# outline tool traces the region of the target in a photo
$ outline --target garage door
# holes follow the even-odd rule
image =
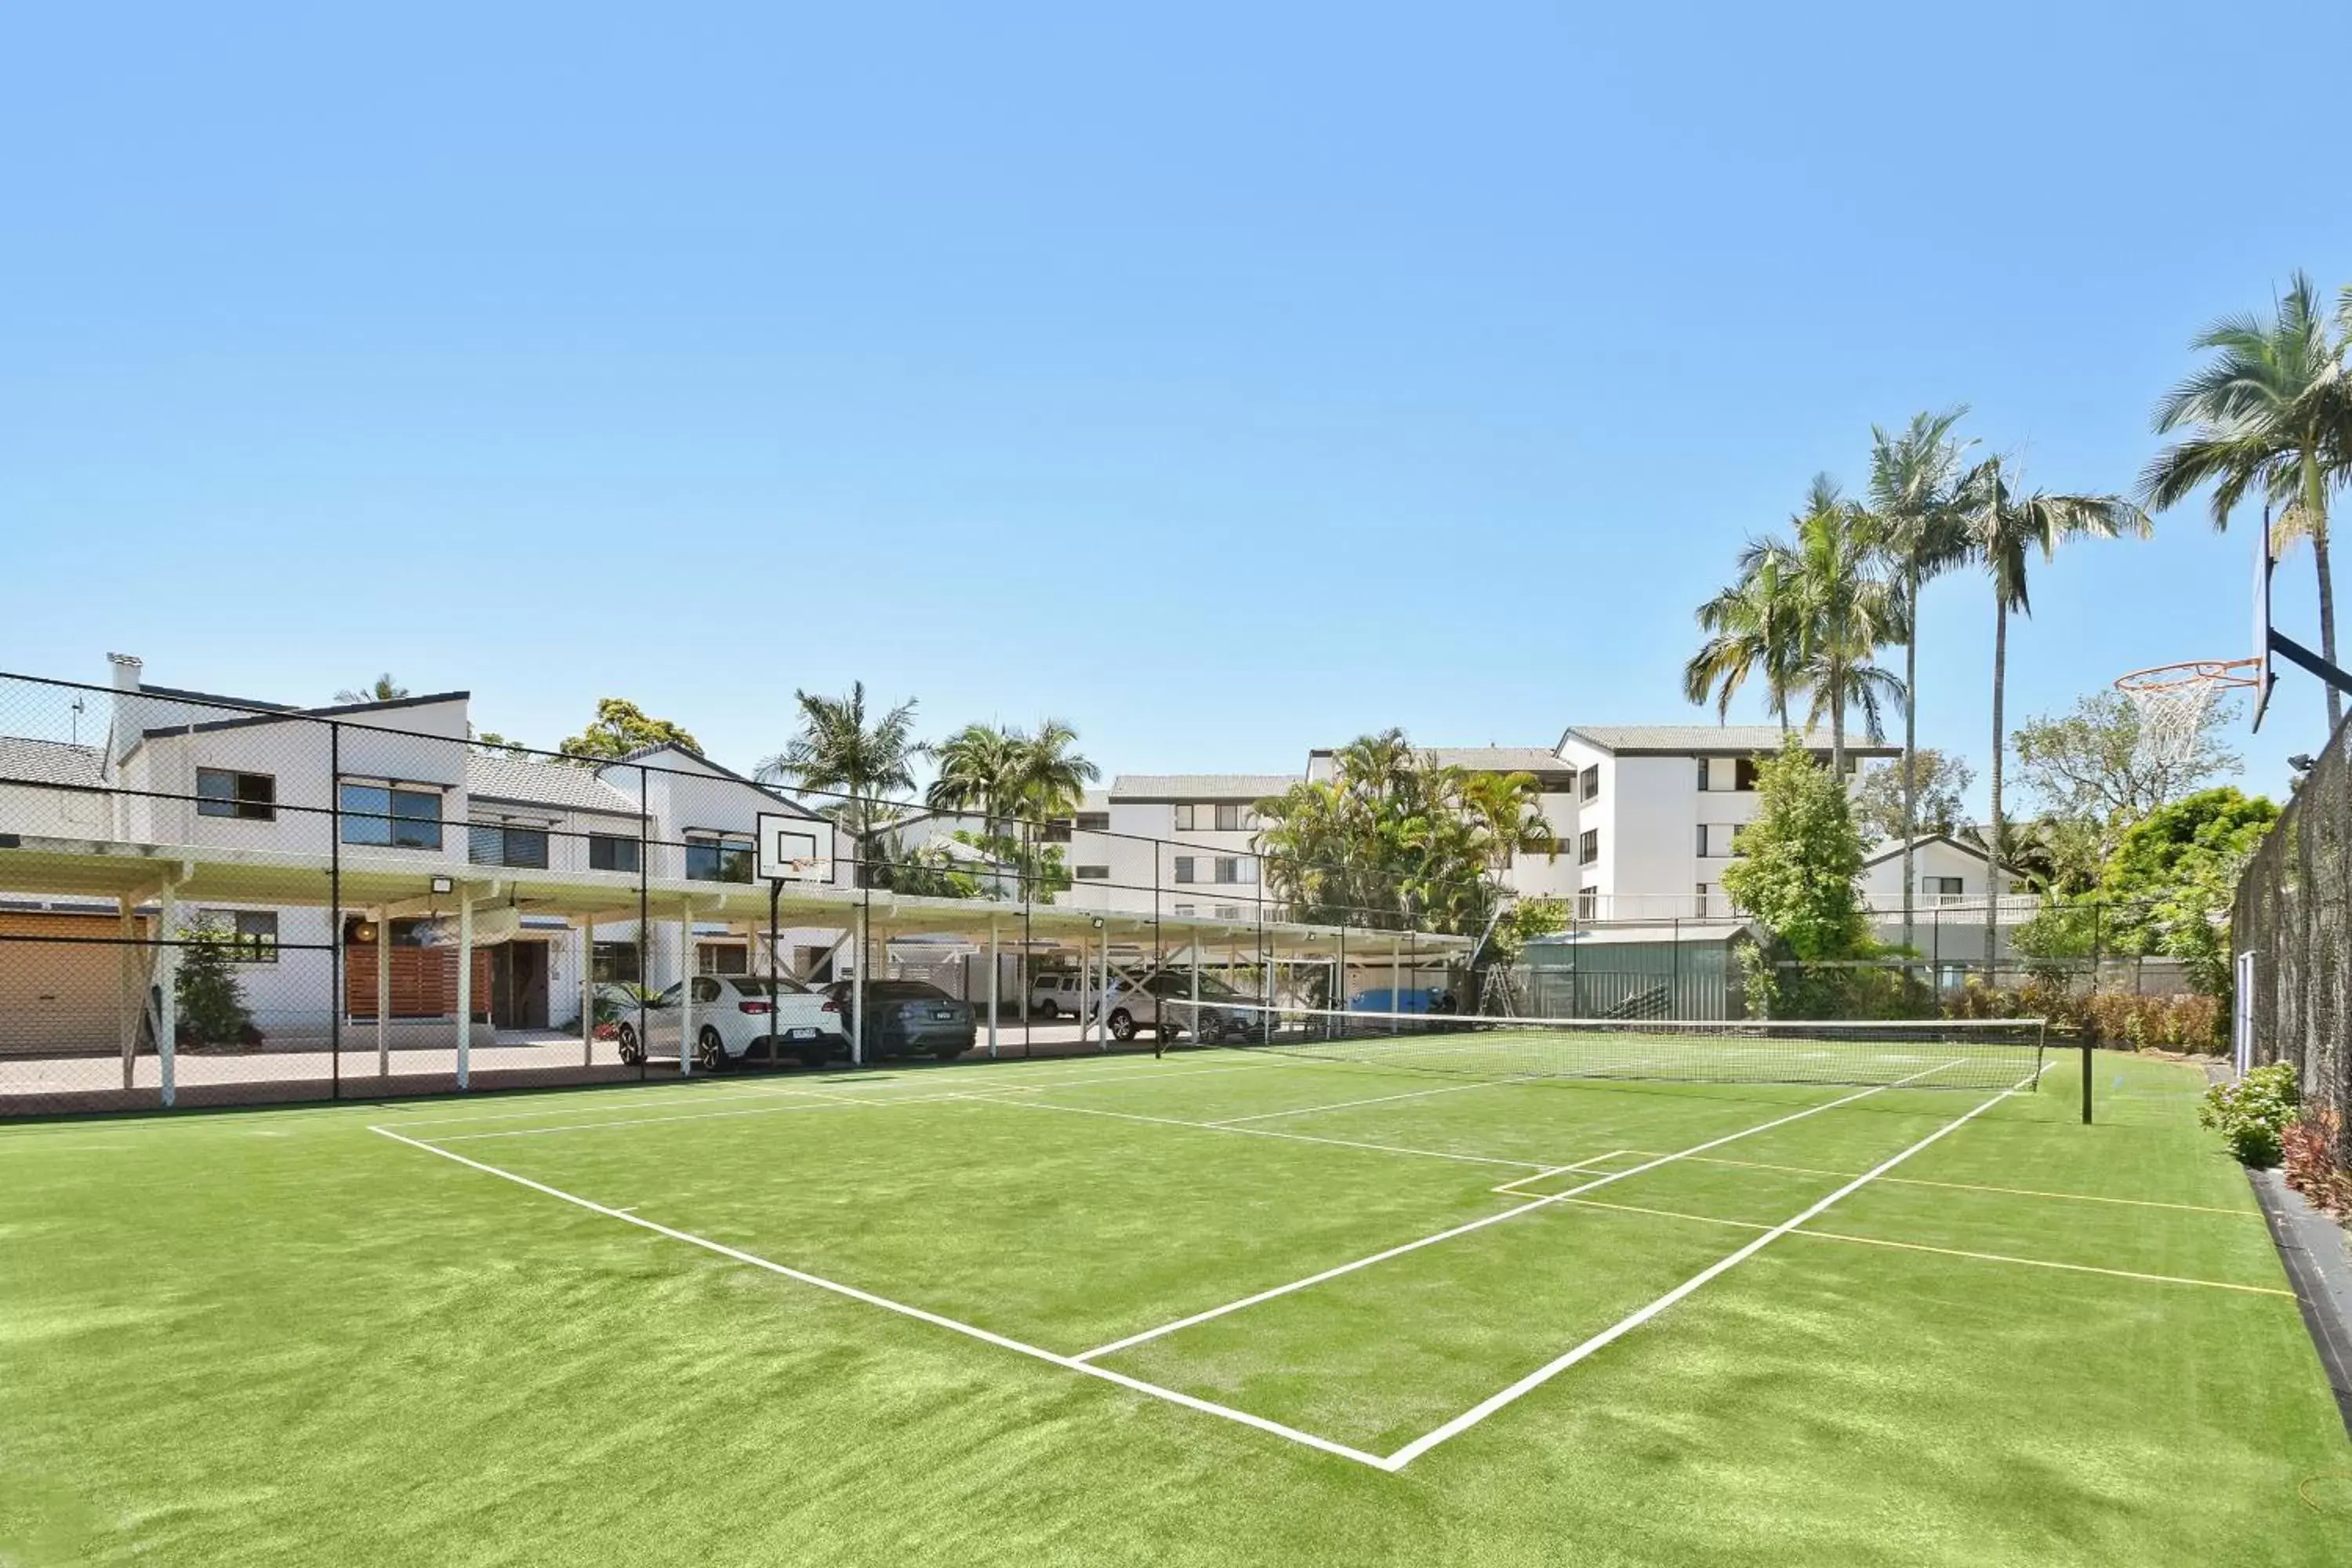
[[[120,943],[121,929],[116,916],[40,913],[0,913],[0,1056],[33,1056],[120,1053],[123,995],[138,983],[126,981],[126,951]]]

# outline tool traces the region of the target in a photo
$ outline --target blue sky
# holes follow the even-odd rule
[[[1748,532],[1780,527],[1818,468],[1860,484],[1871,424],[1967,401],[1970,432],[2053,488],[2127,488],[2152,447],[2147,414],[2213,315],[2263,304],[2292,268],[2352,279],[2352,214],[2316,168],[2256,155],[2248,138],[2309,153],[2341,140],[2327,94],[2261,91],[2286,37],[2304,59],[2343,58],[2352,12],[2308,4],[2263,23],[2146,1],[2118,5],[1558,7],[512,5],[18,7],[0,28],[0,668],[100,680],[108,649],[142,654],[153,680],[301,701],[390,668],[414,689],[471,688],[481,724],[551,743],[611,692],[681,720],[719,756],[747,762],[788,735],[793,687],[919,696],[927,728],[1057,713],[1116,771],[1295,769],[1305,749],[1394,722],[1428,743],[1549,743],[1565,722],[1677,721],[1692,617]],[[2250,543],[2188,510],[2162,518],[2153,543],[2084,545],[2041,573],[2012,652],[2011,714],[2053,710],[2134,666],[2245,649]],[[1927,596],[1922,735],[1983,765],[1989,748],[1990,595],[1963,577]],[[2285,755],[2324,740],[2320,691],[2291,671],[2248,754],[2248,784],[2278,791]],[[2281,567],[2280,620],[2316,641],[2308,554]]]

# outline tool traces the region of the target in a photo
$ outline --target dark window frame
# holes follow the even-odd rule
[[[275,775],[229,768],[198,767],[195,771],[195,795],[197,814],[201,816],[255,821],[275,821]],[[225,783],[226,791],[206,790],[207,780]],[[258,793],[250,792],[247,786],[257,784],[262,786]]]
[[[438,790],[403,789],[394,784],[344,780],[340,783],[337,795],[341,819],[341,843],[363,847],[440,850],[443,847],[443,796]],[[355,792],[378,794],[384,797],[381,808],[364,800],[354,805],[352,797]],[[402,806],[430,805],[429,816]]]
[[[587,837],[589,868],[637,875],[642,868],[641,842],[637,837],[591,832]],[[605,863],[598,863],[601,853]]]
[[[520,868],[548,869],[550,865],[551,834],[548,828],[505,823],[468,823],[468,863]],[[536,839],[536,858],[531,858],[528,850],[519,857],[516,847],[519,837],[526,845]],[[490,836],[495,836],[495,858],[486,858],[482,851]]]
[[[733,884],[751,884],[756,879],[757,844],[747,838],[717,835],[688,837],[685,842],[685,879]],[[705,869],[698,870],[698,860]]]
[[[1597,827],[1583,830],[1579,837],[1579,865],[1589,865],[1596,863],[1600,858],[1600,831]]]

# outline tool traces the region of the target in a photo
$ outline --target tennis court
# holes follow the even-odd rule
[[[316,1560],[330,1543],[435,1540],[458,1510],[491,1560],[706,1562],[795,1548],[813,1559],[1355,1561],[1390,1552],[1432,1561],[1517,1562],[1571,1532],[1579,1562],[2319,1562],[2352,1541],[2344,1433],[2243,1179],[2194,1129],[2192,1069],[2103,1057],[2099,1122],[2081,1125],[2076,1060],[2025,1031],[1504,1030],[1394,1032],[1294,1014],[1255,1047],[404,1105],[12,1129],[0,1141],[6,1233],[53,1265],[0,1287],[42,1346],[5,1428],[19,1481],[76,1495],[100,1559],[170,1547],[203,1562]],[[76,1362],[116,1369],[94,1399],[67,1394]],[[217,1506],[141,1507],[184,1491],[192,1466]],[[152,1378],[219,1412],[157,1400]]]

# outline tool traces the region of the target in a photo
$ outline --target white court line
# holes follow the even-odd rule
[[[1159,1125],[1223,1132],[1460,1162],[1528,1169],[1530,1176],[1568,1167],[1548,1167],[1535,1162],[1293,1133],[1221,1122],[1203,1122],[1034,1100],[1013,1100],[1000,1096],[971,1095],[966,1099],[1027,1109],[1060,1111]]]
[[[1322,1271],[1080,1352],[1077,1359],[1086,1360],[1112,1353],[1335,1279],[1371,1266],[1521,1215],[1658,1167],[1895,1088],[1958,1062],[1941,1063],[1893,1084],[1874,1087],[1737,1131],[1597,1179],[1560,1194],[1541,1195],[1525,1204]]]
[[[2260,1208],[2244,1209],[2048,1190],[2014,1188],[2011,1186],[1914,1178],[1888,1177],[1885,1184],[1927,1187],[2000,1194],[2218,1215],[2237,1219],[2262,1220]],[[1706,1160],[1698,1163],[1844,1179],[1853,1173],[1732,1160]]]
[[[1377,1456],[1265,1418],[1084,1363],[986,1330],[784,1265],[695,1234],[665,1226],[381,1127],[370,1126],[370,1131],[587,1210],[776,1275],[1199,1412],[1214,1415],[1330,1454],[1379,1468],[1391,1468]]]
[[[995,1095],[949,1093],[877,1100],[835,1096],[812,1095],[802,1103],[760,1106],[744,1110],[691,1112],[679,1115],[631,1118],[597,1122],[567,1122],[555,1125],[472,1133],[445,1133],[429,1140],[436,1144],[720,1119],[731,1119],[831,1109],[858,1109],[879,1110],[953,1100],[982,1102],[1026,1091],[1018,1086],[1006,1086]]]
[[[1550,1379],[1633,1331],[1868,1184],[2033,1082],[2038,1074],[1996,1094],[1785,1221],[1779,1224],[1669,1291],[1504,1389],[1388,1456],[1383,1466],[1393,1472],[1543,1384]]]
[[[1335,1103],[1274,1111],[1227,1119],[1207,1124],[1222,1127],[1381,1103],[1461,1092],[1528,1081],[1528,1076],[1521,1075],[1504,1079],[1489,1079]]]
[[[1586,1170],[1625,1154],[1631,1151],[1618,1149],[1570,1163],[1549,1167],[1499,1184],[1489,1190],[1498,1194],[1526,1196],[1523,1189],[1527,1184],[1559,1174]]]

